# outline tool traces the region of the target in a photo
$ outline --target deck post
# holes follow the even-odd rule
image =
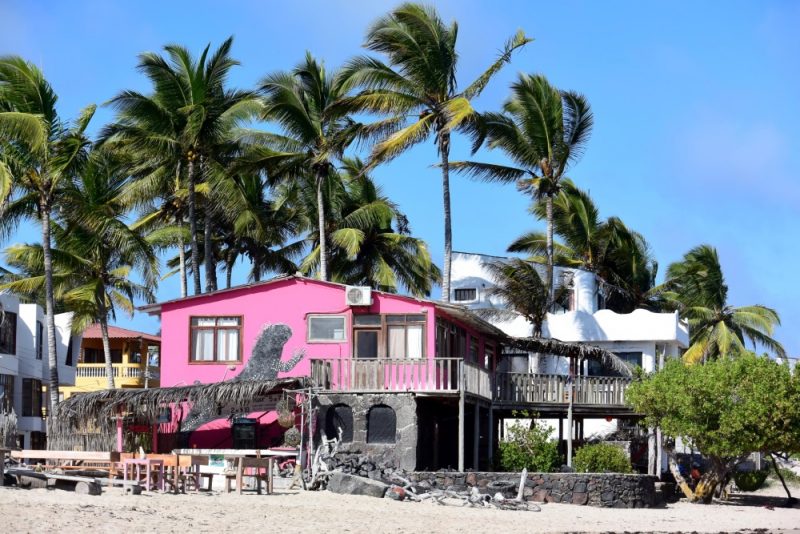
[[[656,471],[655,476],[660,478],[662,473],[663,467],[662,463],[663,449],[663,439],[660,427],[656,427]]]
[[[463,361],[458,361],[459,383],[459,407],[458,430],[458,472],[464,472],[465,468],[465,399],[464,376],[464,368]]]
[[[473,469],[478,470],[479,462],[480,434],[480,406],[476,401],[474,405],[473,424],[473,457],[472,461],[473,465]]]
[[[568,467],[572,467],[573,428],[573,385],[571,381],[569,381],[567,394],[569,403],[568,405],[567,420],[567,453],[566,458]]]
[[[648,427],[648,475],[656,475],[656,454],[657,456],[656,447],[656,430],[652,427]]]
[[[487,434],[488,438],[488,447],[487,451],[488,461],[491,465],[493,462],[494,445],[495,423],[493,412],[493,407],[489,405],[488,412],[488,430]]]

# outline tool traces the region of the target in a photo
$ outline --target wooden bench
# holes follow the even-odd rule
[[[29,460],[43,460],[46,468],[64,468],[69,469],[79,467],[85,468],[90,467],[86,464],[97,464],[89,466],[94,469],[111,472],[115,468],[115,464],[120,461],[120,453],[116,452],[72,451],[28,450],[14,450],[10,452],[11,458],[28,463]]]

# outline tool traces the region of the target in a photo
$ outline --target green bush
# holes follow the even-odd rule
[[[738,472],[734,474],[734,480],[737,487],[742,491],[748,492],[755,491],[761,488],[765,481],[768,473],[765,471],[752,471],[748,472]]]
[[[535,423],[530,426],[517,422],[508,429],[508,440],[499,443],[499,464],[501,470],[516,472],[526,469],[533,472],[552,472],[557,470],[562,463],[562,459],[558,453],[556,441],[548,439],[550,432],[548,428]]]
[[[576,472],[604,473],[604,472],[621,473],[628,473],[632,472],[630,461],[619,447],[604,443],[586,445],[577,450],[574,458],[573,465]]]

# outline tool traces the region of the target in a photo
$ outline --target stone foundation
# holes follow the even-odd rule
[[[337,405],[346,405],[352,409],[352,440],[341,443],[338,448],[337,463],[330,468],[340,468],[344,472],[377,479],[383,478],[381,471],[399,469],[412,472],[416,467],[417,455],[418,425],[416,401],[412,395],[402,394],[327,394],[318,396],[319,414],[315,442],[319,444],[319,439],[324,436],[328,410]],[[394,410],[395,422],[394,440],[390,442],[369,442],[368,435],[369,416],[370,410],[377,406],[386,406]],[[382,439],[386,436],[385,432],[380,432]]]
[[[549,502],[621,508],[643,508],[656,506],[655,482],[657,477],[644,475],[575,473],[528,473],[523,495],[526,500],[540,502]],[[450,489],[462,492],[476,485],[482,493],[494,493],[500,490],[508,496],[516,496],[521,474],[509,473],[481,472],[458,473],[454,472],[417,472],[408,474],[409,480],[415,484],[420,493],[428,489]]]

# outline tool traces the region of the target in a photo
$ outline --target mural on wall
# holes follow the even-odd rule
[[[252,352],[241,373],[229,381],[233,382],[251,380],[276,380],[281,372],[288,372],[295,368],[305,355],[305,349],[295,349],[291,358],[286,361],[282,361],[283,350],[285,345],[291,337],[292,331],[290,327],[284,324],[268,324],[263,327],[254,345]],[[188,415],[180,424],[181,443],[182,447],[188,447],[191,434],[205,424],[220,418],[219,407],[212,403],[197,402],[192,408]]]

